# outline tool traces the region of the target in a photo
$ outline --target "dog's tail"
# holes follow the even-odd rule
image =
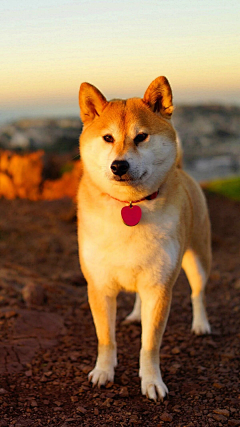
[[[183,153],[182,144],[178,134],[177,135],[177,139],[176,137],[177,145],[177,153],[176,166],[181,169],[183,168]]]

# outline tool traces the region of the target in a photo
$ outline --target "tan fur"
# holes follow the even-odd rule
[[[142,320],[142,346],[140,354],[140,376],[142,380],[142,393],[152,399],[163,398],[168,390],[162,379],[159,364],[159,351],[170,308],[173,287],[182,266],[186,272],[192,291],[193,317],[192,329],[196,334],[211,333],[204,305],[204,290],[209,274],[211,262],[210,229],[208,214],[205,199],[199,185],[180,168],[181,154],[175,131],[170,120],[173,109],[171,89],[166,77],[158,77],[148,88],[143,99],[116,100],[107,102],[105,97],[93,86],[86,83],[81,85],[79,99],[82,119],[85,125],[80,139],[80,149],[83,171],[78,194],[78,230],[80,263],[88,284],[89,299],[98,338],[98,356],[96,365],[89,377],[93,384],[104,385],[108,381],[113,381],[117,357],[115,335],[116,297],[120,290],[136,292],[137,296],[133,311],[125,321]],[[142,208],[142,217],[140,223],[133,227],[129,227],[124,224],[121,217],[121,209],[127,202],[141,200],[159,189],[159,196],[153,200],[143,200],[137,204]],[[122,176],[117,176],[112,172],[111,165],[115,160],[128,162],[130,169]],[[135,137],[143,133],[147,135],[145,140],[137,145]],[[111,143],[104,141],[105,135],[109,135],[114,139]]]

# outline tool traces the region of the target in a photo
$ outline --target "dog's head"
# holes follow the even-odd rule
[[[172,102],[172,93],[168,80],[164,77],[159,77],[152,82],[146,91],[143,99],[133,98],[126,100],[113,100],[108,102],[101,92],[95,87],[86,82],[81,85],[79,95],[79,102],[82,120],[84,125],[82,134],[80,138],[80,149],[83,166],[83,170],[88,174],[90,179],[104,192],[114,197],[126,200],[138,197],[143,197],[157,190],[175,165],[177,156],[177,150],[176,135],[170,121],[173,109]]]

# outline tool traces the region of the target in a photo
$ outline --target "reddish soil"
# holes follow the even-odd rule
[[[117,340],[119,365],[116,370],[115,383],[101,389],[92,388],[87,379],[87,373],[93,368],[96,356],[97,342],[92,318],[87,301],[86,283],[79,269],[75,220],[72,213],[75,208],[69,200],[31,202],[27,200],[0,200],[0,326],[1,330],[0,357],[0,427],[47,426],[75,427],[80,426],[188,426],[240,426],[240,410],[239,365],[240,311],[239,303],[240,289],[240,204],[209,194],[208,199],[213,231],[213,267],[207,290],[207,302],[209,317],[213,333],[209,336],[197,337],[191,334],[191,317],[190,288],[182,272],[175,286],[171,311],[161,350],[161,365],[163,377],[170,391],[168,398],[161,402],[154,403],[141,395],[138,374],[138,363],[141,329],[140,325],[125,325],[121,322],[130,311],[134,300],[134,295],[120,294],[118,301]]]

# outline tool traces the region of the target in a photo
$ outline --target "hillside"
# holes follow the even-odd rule
[[[175,286],[171,311],[161,350],[161,363],[163,378],[169,389],[169,397],[163,402],[154,403],[141,396],[138,369],[141,327],[137,325],[125,325],[121,322],[130,311],[133,303],[133,295],[121,294],[118,300],[117,335],[119,365],[116,370],[116,382],[100,390],[91,387],[87,380],[87,374],[94,366],[97,343],[93,322],[87,300],[86,283],[79,269],[74,204],[68,199],[50,201],[0,200],[0,326],[1,335],[0,350],[0,427],[70,426],[74,427],[133,426],[156,427],[165,426],[180,427],[240,425],[239,400],[240,396],[239,375],[239,321],[240,273],[239,255],[240,249],[240,204],[209,194],[208,199],[212,228],[213,266],[207,289],[207,303],[212,332],[210,336],[196,337],[191,334],[191,318],[190,289],[185,276],[181,273]]]

